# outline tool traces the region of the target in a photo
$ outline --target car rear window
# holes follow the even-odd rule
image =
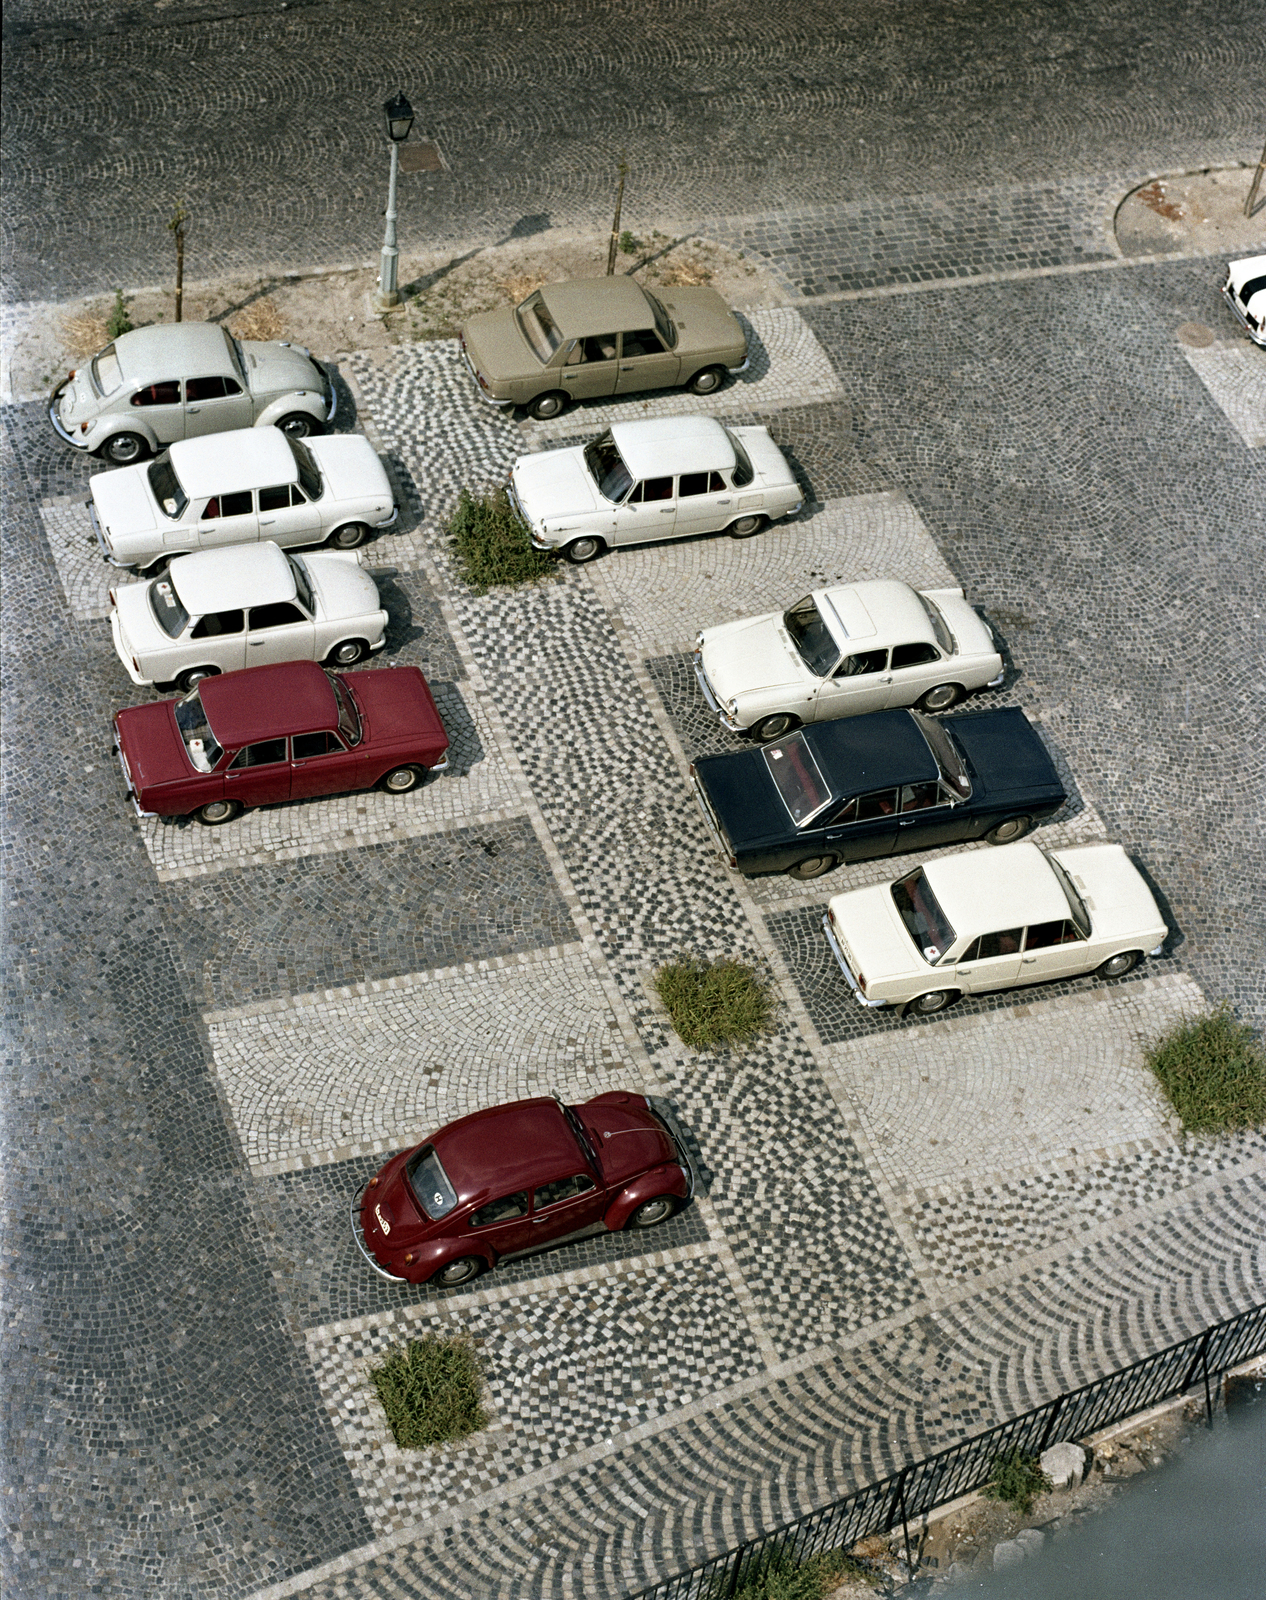
[[[942,652],[948,656],[957,652],[953,636],[939,608],[923,592],[915,591],[920,602],[932,625],[937,642]]]
[[[406,1164],[406,1179],[415,1199],[425,1215],[432,1220],[438,1220],[450,1213],[458,1203],[455,1190],[432,1146],[427,1145],[420,1148]]]
[[[214,769],[223,754],[223,749],[212,730],[201,701],[199,689],[195,688],[186,696],[175,703],[174,712],[177,725],[192,764],[200,771],[209,772]]]
[[[319,500],[323,493],[323,480],[315,459],[307,446],[301,441],[287,435],[287,440],[296,463],[299,474],[299,480],[309,500],[314,501]]]
[[[939,904],[921,867],[892,885],[891,892],[896,908],[912,941],[929,964],[938,962],[955,941],[955,931]]]
[[[653,311],[656,326],[667,348],[673,349],[677,341],[676,329],[665,308],[654,294],[644,288],[643,292]]]
[[[972,788],[964,757],[950,731],[944,724],[923,713],[911,710],[910,714],[920,730],[941,772],[942,778],[950,789],[961,798],[970,798]]]
[[[798,827],[805,827],[831,800],[831,791],[801,733],[797,733],[778,744],[766,747],[762,752],[767,768],[790,815]]]
[[[737,488],[746,487],[754,481],[754,468],[746,451],[736,436],[728,428],[724,430],[735,452],[736,463],[732,473],[732,485]]]
[[[168,637],[175,639],[183,632],[189,621],[189,613],[183,605],[169,580],[161,578],[154,581],[149,587],[149,598],[151,609],[156,620]]]
[[[517,314],[520,325],[533,351],[542,364],[546,364],[561,344],[562,336],[538,291],[519,306]]]
[[[190,502],[171,463],[170,452],[164,450],[147,468],[148,481],[156,503],[171,520],[178,520]]]

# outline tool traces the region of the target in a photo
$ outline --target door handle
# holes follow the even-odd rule
[[[891,675],[886,677],[882,677],[878,680],[881,685],[891,684],[892,679]]]
[[[670,515],[675,514],[676,509],[675,505],[674,507],[660,508],[660,514]]]
[[[291,764],[292,768],[295,767],[301,767],[307,765],[306,761],[292,761]]]
[[[200,407],[187,407],[187,414],[196,415],[200,413]]]
[[[267,518],[260,517],[260,526],[272,526],[277,520],[275,517]]]
[[[1036,961],[1036,957],[1026,956],[1022,958],[1022,964],[1032,964]]]
[[[250,647],[259,647],[265,644],[268,641],[265,639],[251,639],[247,641]]]
[[[972,969],[965,969],[960,966],[957,970],[957,976],[963,977],[971,975]]]
[[[728,505],[732,502],[729,497],[719,498],[716,503],[720,505]]]
[[[622,365],[620,370],[626,372],[636,370],[632,365]]]

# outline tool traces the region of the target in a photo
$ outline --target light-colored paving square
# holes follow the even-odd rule
[[[80,500],[40,506],[40,513],[68,606],[74,616],[82,620],[93,620],[109,617],[108,589],[133,580],[129,573],[110,566],[102,557],[92,530],[85,503]]]
[[[1008,1173],[1048,1161],[1099,1159],[1104,1152],[1144,1141],[1173,1143],[1167,1104],[1143,1061],[1142,1046],[1182,1016],[1206,1010],[1201,990],[1186,975],[1168,975],[1123,986],[1014,1006],[958,1020],[949,1015],[938,1027],[901,1030],[826,1046],[825,1054],[862,1122],[885,1178],[897,1191]]]
[[[811,589],[840,581],[898,577],[924,588],[958,584],[914,506],[897,490],[829,501],[810,515],[773,525],[754,539],[738,540],[725,535],[655,546],[626,548],[606,555],[599,571],[638,654],[651,658],[690,648],[699,629],[788,605]]]
[[[557,1091],[581,1100],[615,1087],[641,1089],[640,1074],[629,1063],[618,1024],[579,945],[314,993],[206,1015],[214,1057],[246,1157],[256,1172],[274,1172],[402,1148],[426,1131],[491,1104]]]
[[[1248,448],[1266,447],[1266,352],[1243,340],[1215,344],[1205,348],[1183,348],[1182,352],[1214,401]]]

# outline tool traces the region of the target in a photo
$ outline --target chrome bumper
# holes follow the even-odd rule
[[[145,819],[156,817],[158,813],[148,812],[141,809],[133,784],[128,766],[119,743],[116,738],[114,749],[122,771],[128,797],[138,818]]]
[[[735,733],[742,733],[747,731],[723,709],[709,682],[702,666],[701,651],[695,651],[692,655],[695,674],[705,701],[709,708],[718,718],[724,727]]]
[[[463,342],[461,350],[463,360],[475,383],[478,396],[484,402],[504,409],[514,407],[514,400],[505,400],[497,399],[487,392],[484,386]]]
[[[398,505],[393,505],[393,510],[391,516],[380,522],[371,524],[373,528],[384,528],[392,526],[399,519],[400,509]]]
[[[750,353],[748,353],[741,364],[737,366],[727,368],[728,372],[733,375],[737,375],[746,371],[750,365],[751,359]]]
[[[426,770],[431,773],[440,773],[445,772],[449,769],[450,763],[450,757],[447,749],[444,755]]]
[[[119,561],[113,556],[108,547],[96,512],[94,503],[91,499],[85,502],[95,537],[103,558],[107,563],[122,570],[130,570],[131,564]]]
[[[654,1114],[666,1129],[675,1148],[680,1165],[686,1177],[688,1190],[687,1198],[692,1198],[699,1186],[699,1173],[691,1157],[680,1126],[666,1101],[659,1097],[647,1096],[647,1102]]]
[[[823,927],[830,948],[856,1001],[864,1007],[872,1009],[888,1008],[892,1002],[879,1000],[869,1000],[862,993],[858,981],[851,969],[831,926],[828,912],[823,915]]]
[[[720,833],[719,826],[710,806],[697,775],[692,767],[690,773],[691,785],[705,824],[715,846],[727,864],[732,864],[730,851],[726,849]]]
[[[557,553],[558,547],[557,543],[551,544],[544,542],[534,529],[523,511],[514,489],[512,477],[506,484],[507,499],[515,516],[527,533],[532,548],[542,553]]]
[[[994,689],[1002,686],[1005,678],[1005,668],[992,679],[987,682],[985,688]]]
[[[1261,347],[1266,348],[1266,328],[1255,331],[1249,324],[1245,310],[1236,299],[1233,292],[1228,286],[1224,285],[1221,292],[1224,298],[1251,341]]]
[[[326,423],[332,422],[336,414],[338,406],[338,398],[337,389],[325,366],[309,354],[309,359],[325,381],[325,385],[329,392],[328,399],[328,408],[325,418]]]
[[[58,402],[66,386],[71,382],[71,378],[66,378],[55,388],[50,399],[49,410],[50,421],[57,435],[66,443],[81,449],[87,449],[86,441],[82,438],[77,440],[62,424],[57,413]]]
[[[382,1267],[365,1244],[359,1224],[360,1201],[366,1186],[364,1182],[354,1195],[350,1208],[350,1221],[353,1240],[361,1254],[375,1273],[387,1281],[399,1284],[409,1282],[403,1276],[392,1273]]]

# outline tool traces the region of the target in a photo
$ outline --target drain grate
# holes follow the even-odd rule
[[[444,170],[446,165],[437,144],[430,141],[404,142],[400,147],[399,160],[400,170],[404,172],[438,172]]]

